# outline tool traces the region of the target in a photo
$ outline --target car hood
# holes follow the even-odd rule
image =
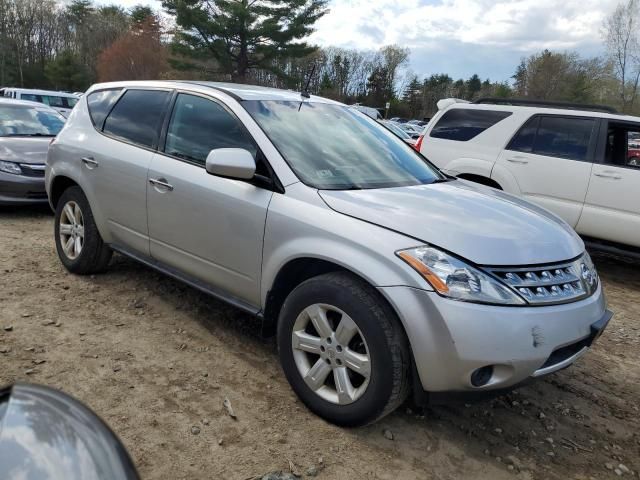
[[[48,147],[53,137],[0,137],[0,160],[31,164],[45,164],[46,162]]]
[[[527,265],[559,262],[578,257],[584,250],[584,244],[570,226],[553,214],[544,209],[501,191],[464,181],[456,181],[407,187],[345,191],[322,190],[318,193],[333,210],[398,232],[449,251],[480,265],[505,266]]]

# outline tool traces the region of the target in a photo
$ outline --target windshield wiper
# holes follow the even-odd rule
[[[446,178],[435,179],[434,181],[430,182],[432,184],[449,182],[457,179],[454,177],[444,177]]]

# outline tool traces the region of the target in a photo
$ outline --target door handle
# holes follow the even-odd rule
[[[99,163],[100,162],[96,161],[93,157],[82,157],[81,160],[89,169],[93,169],[98,167]]]
[[[511,157],[506,160],[512,163],[522,164],[526,164],[530,163],[528,161],[523,159],[525,157],[521,157],[515,156],[517,157]]]
[[[617,180],[621,179],[622,177],[619,175],[607,173],[594,173],[594,175],[603,178],[607,178]]]
[[[162,178],[156,179],[151,179],[153,178],[149,179],[149,183],[153,185],[155,187],[159,187],[163,189],[165,189],[169,191],[173,191],[174,187],[171,184],[167,183],[166,179]]]

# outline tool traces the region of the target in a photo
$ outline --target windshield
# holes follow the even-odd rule
[[[396,187],[431,183],[445,178],[442,174],[396,135],[365,115],[345,106],[311,102],[287,101],[262,101],[253,100],[242,102],[246,109],[261,127],[297,175],[305,184],[321,189],[333,189],[337,190]]]
[[[64,125],[64,118],[59,114],[48,109],[15,105],[0,105],[0,137],[17,136],[53,136],[57,135]]]

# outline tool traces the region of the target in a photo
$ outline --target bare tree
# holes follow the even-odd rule
[[[611,15],[605,21],[603,27],[603,34],[607,49],[613,63],[615,74],[619,82],[619,94],[622,110],[626,112],[632,109],[636,98],[640,76],[640,44],[638,35],[639,15],[638,0],[629,0],[619,4]]]

